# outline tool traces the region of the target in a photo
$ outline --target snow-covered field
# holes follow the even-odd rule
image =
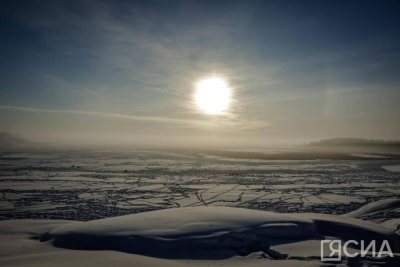
[[[182,153],[162,151],[143,151],[121,152],[101,151],[93,152],[64,152],[4,153],[0,155],[0,228],[0,266],[238,266],[337,266],[400,266],[400,219],[400,174],[387,166],[399,166],[400,160],[387,158],[367,158],[339,160],[265,160],[233,159],[200,153]],[[343,258],[341,262],[321,263],[320,258],[320,243],[321,239],[360,240],[388,240],[394,253],[394,258]]]

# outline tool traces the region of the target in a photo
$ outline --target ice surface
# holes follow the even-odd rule
[[[343,214],[351,211],[365,204],[381,199],[400,197],[400,173],[388,171],[381,166],[399,165],[399,159],[319,160],[262,160],[230,159],[193,153],[154,151],[107,151],[64,151],[0,154],[0,200],[2,204],[0,211],[0,219],[31,218],[49,218],[56,219],[89,220],[153,210],[178,207],[215,206],[230,206],[282,212],[315,212]],[[395,214],[400,212],[392,210]]]

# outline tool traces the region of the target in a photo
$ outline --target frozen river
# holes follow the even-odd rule
[[[369,159],[361,158],[357,160],[295,160],[288,161],[232,159],[197,153],[175,153],[163,151],[149,151],[115,152],[106,151],[88,152],[65,152],[3,153],[0,157],[0,219],[23,218],[37,218],[87,220],[173,207],[191,207],[205,205],[242,207],[280,212],[310,212],[340,214],[351,211],[367,203],[386,198],[400,198],[400,174],[394,166],[400,165],[400,159]],[[394,213],[386,216],[393,217]]]

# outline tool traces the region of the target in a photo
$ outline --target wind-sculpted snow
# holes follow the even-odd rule
[[[114,250],[159,257],[176,258],[198,258],[231,257],[235,255],[247,255],[255,251],[268,251],[270,246],[290,242],[309,239],[316,239],[320,237],[310,220],[267,212],[225,207],[196,207],[192,208],[179,208],[156,211],[79,223],[57,228],[42,236],[41,241],[51,240],[56,247],[92,250]]]
[[[85,222],[18,220],[0,222],[0,266],[35,266],[35,261],[40,257],[41,266],[60,266],[68,262],[68,266],[139,266],[287,266],[398,266],[400,262],[400,237],[391,229],[379,224],[361,220],[345,215],[333,215],[309,213],[298,213],[285,214],[229,207],[191,207],[160,210]],[[375,240],[379,246],[384,240],[388,240],[394,256],[376,259],[369,257],[352,259],[344,256],[340,261],[324,265],[320,258],[320,241],[325,239],[354,240]],[[352,246],[351,251],[359,251],[360,247]],[[13,238],[12,246],[6,242]]]
[[[390,214],[396,213],[400,213],[400,199],[384,199],[373,203],[370,203],[354,211],[347,214],[349,216],[357,218],[366,219],[373,217],[372,218],[376,217],[382,219],[382,218],[386,219],[390,219]]]
[[[229,206],[281,212],[307,212],[345,214],[377,199],[400,198],[400,173],[386,170],[381,166],[398,165],[400,161],[396,159],[365,159],[327,160],[271,160],[230,158],[198,153],[155,151],[110,152],[105,151],[95,152],[70,151],[66,152],[9,153],[0,154],[0,219],[33,218],[40,219],[44,218],[78,220],[84,221],[160,209],[180,207],[215,206]],[[400,215],[399,209],[386,210],[386,218],[393,218]],[[375,213],[367,216],[371,220],[380,215]]]
[[[394,253],[399,251],[400,238],[389,229],[373,223],[336,215],[316,214],[280,214],[263,211],[224,207],[194,207],[169,209],[79,223],[56,228],[40,237],[42,242],[51,240],[56,247],[91,250],[113,250],[159,257],[178,258],[189,258],[196,257],[207,258],[216,256],[213,252],[220,249],[225,253],[217,253],[219,257],[231,257],[235,255],[247,255],[252,252],[261,251],[270,256],[268,253],[271,246],[307,240],[320,240],[327,236],[343,240],[375,240],[380,243],[384,240],[388,240]],[[272,255],[278,255],[275,251]]]

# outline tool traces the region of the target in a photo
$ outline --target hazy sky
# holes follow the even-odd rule
[[[309,141],[315,139],[335,137],[400,138],[400,1],[161,1],[53,1],[0,1],[0,129],[19,134],[31,140],[70,143],[110,143],[202,145],[253,146]],[[214,116],[201,113],[193,104],[194,84],[199,79],[214,72],[226,78],[233,91],[233,99],[227,114]]]

